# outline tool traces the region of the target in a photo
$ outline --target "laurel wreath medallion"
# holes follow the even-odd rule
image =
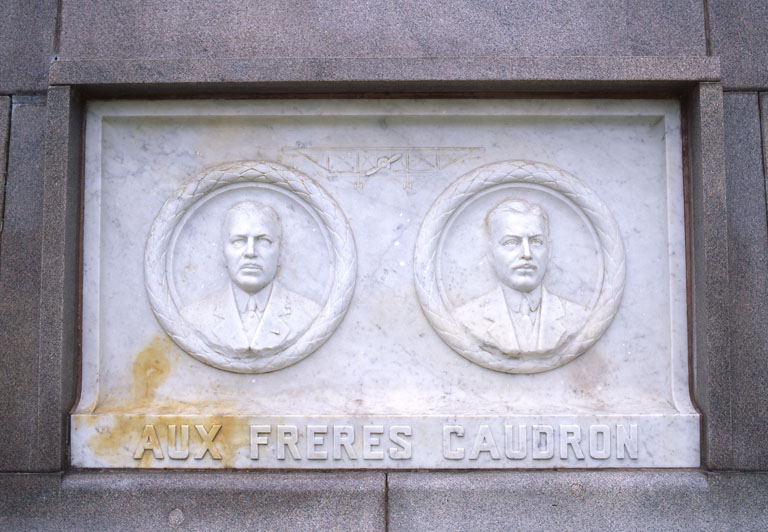
[[[493,370],[509,373],[537,373],[559,367],[581,355],[593,345],[607,329],[619,308],[624,288],[626,268],[625,253],[621,235],[611,212],[595,193],[574,176],[558,168],[542,163],[516,160],[496,163],[481,167],[460,178],[441,194],[433,204],[421,225],[414,252],[414,275],[417,292],[423,312],[439,336],[456,352],[474,363]],[[560,193],[580,208],[597,233],[603,256],[604,274],[598,297],[585,324],[575,336],[559,347],[545,354],[512,358],[482,349],[477,341],[453,317],[440,294],[437,276],[437,255],[441,236],[447,223],[460,207],[475,195],[495,186],[515,183],[539,185]]]
[[[313,180],[297,171],[273,162],[243,161],[222,165],[209,170],[176,191],[166,202],[155,219],[145,247],[144,265],[145,285],[151,306],[160,324],[174,342],[196,359],[213,367],[237,373],[264,373],[279,370],[302,360],[323,344],[331,335],[344,317],[352,298],[356,279],[357,257],[353,235],[347,219],[331,196]],[[170,292],[167,265],[170,242],[178,224],[195,204],[208,194],[224,187],[241,183],[257,183],[271,185],[296,195],[312,207],[327,229],[332,249],[332,283],[327,300],[320,313],[305,333],[292,344],[274,355],[261,358],[236,358],[211,348],[183,318]]]

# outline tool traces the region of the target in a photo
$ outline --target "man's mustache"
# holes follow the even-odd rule
[[[239,265],[238,269],[241,270],[259,270],[259,271],[263,270],[263,266],[261,264],[252,262],[247,262],[240,265]]]

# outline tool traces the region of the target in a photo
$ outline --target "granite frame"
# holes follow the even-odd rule
[[[83,102],[90,98],[193,96],[219,97],[322,96],[348,97],[443,96],[515,97],[529,94],[577,97],[679,97],[684,111],[688,243],[691,386],[694,401],[703,414],[702,470],[656,472],[652,480],[670,488],[670,498],[681,493],[705,493],[709,505],[729,505],[727,484],[742,485],[743,477],[705,471],[734,469],[730,395],[727,219],[723,103],[719,59],[711,57],[491,57],[487,58],[442,58],[223,60],[54,61],[49,71],[48,116],[45,151],[43,230],[46,252],[42,258],[39,336],[42,386],[30,388],[30,396],[42,395],[35,424],[39,459],[31,470],[65,472],[46,476],[42,486],[28,491],[42,497],[52,492],[65,508],[74,488],[87,485],[93,501],[108,497],[115,490],[101,476],[130,483],[140,475],[163,499],[189,487],[204,487],[206,473],[166,471],[154,474],[126,471],[83,473],[68,470],[67,414],[77,394],[79,335],[80,262]],[[469,480],[492,490],[502,478],[507,486],[521,482],[521,476],[556,477],[563,486],[562,500],[578,501],[586,516],[592,512],[588,501],[600,496],[599,485],[614,481],[617,473],[575,472],[527,472],[503,472],[490,479],[478,472]],[[449,476],[459,477],[470,473],[375,473],[380,491],[381,529],[398,523],[391,507],[414,485],[434,479],[435,490]],[[641,498],[648,488],[641,472],[637,482],[615,489]],[[768,486],[764,475],[756,476],[748,490],[765,500]],[[237,480],[218,472],[221,482],[216,489],[237,495]],[[670,519],[686,510],[684,502],[653,509]],[[28,481],[25,475],[5,475],[7,494]],[[719,513],[715,521],[733,527],[731,513]],[[130,505],[118,498],[114,511],[132,512]],[[306,473],[268,473],[297,480]],[[545,501],[531,499],[543,516]],[[250,472],[243,475],[260,478],[267,472]],[[339,478],[358,473],[324,473]],[[611,511],[597,510],[608,520]],[[504,501],[503,489],[493,497]]]

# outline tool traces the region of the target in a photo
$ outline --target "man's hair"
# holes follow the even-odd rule
[[[253,201],[242,201],[229,208],[225,215],[222,227],[222,235],[225,242],[229,239],[228,228],[233,216],[238,213],[251,214],[256,214],[264,220],[274,226],[277,230],[277,236],[278,242],[282,242],[282,226],[280,218],[277,212],[272,207],[262,203]]]
[[[491,227],[494,219],[510,214],[531,214],[539,216],[543,220],[547,237],[549,234],[549,222],[547,212],[539,205],[522,199],[512,198],[508,198],[496,205],[485,217],[484,224],[486,235],[491,236]]]

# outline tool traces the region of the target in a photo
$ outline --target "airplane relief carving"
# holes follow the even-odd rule
[[[357,259],[354,240],[349,224],[335,201],[313,180],[295,170],[275,163],[249,161],[226,164],[212,169],[180,188],[163,206],[155,220],[146,244],[144,262],[145,285],[153,311],[162,327],[181,348],[200,361],[217,368],[238,373],[263,373],[278,370],[302,360],[326,341],[340,323],[349,307],[355,284]]]
[[[607,329],[619,308],[625,281],[625,253],[619,229],[607,206],[586,185],[565,171],[549,165],[526,161],[509,161],[487,165],[473,171],[456,181],[434,202],[422,224],[415,248],[414,273],[418,296],[425,315],[440,337],[459,354],[483,367],[507,373],[536,373],[560,367],[587,351]]]
[[[383,174],[399,178],[402,190],[411,194],[416,186],[416,180],[431,177],[468,157],[483,151],[483,147],[380,147],[376,148],[366,147],[348,147],[344,148],[324,147],[303,147],[289,149],[289,153],[297,154],[309,161],[332,180],[340,178],[350,180],[354,189],[362,193],[371,179],[381,177]]]

